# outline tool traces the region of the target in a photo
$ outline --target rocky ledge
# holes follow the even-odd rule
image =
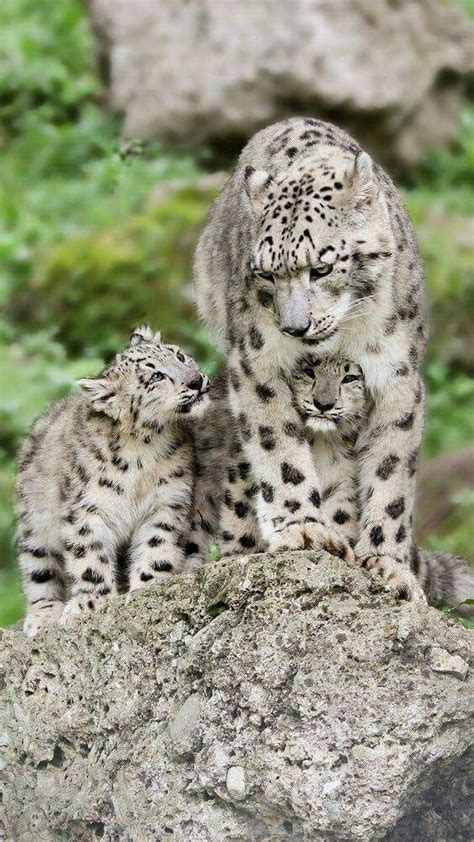
[[[106,611],[69,629],[51,628],[30,641],[14,631],[3,632],[0,675],[3,817],[5,838],[19,840],[75,839],[212,841],[217,840],[410,840],[415,839],[458,840],[470,838],[470,721],[474,697],[469,669],[470,632],[434,609],[409,606],[382,592],[362,573],[324,554],[304,552],[236,558],[210,564],[197,574],[177,577],[160,586],[114,601]]]

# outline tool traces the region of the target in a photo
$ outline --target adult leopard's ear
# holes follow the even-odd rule
[[[353,192],[351,203],[355,210],[360,211],[370,208],[372,202],[377,196],[379,192],[378,186],[375,178],[372,158],[364,151],[359,151],[356,156],[352,168],[348,171],[347,176],[349,184],[352,188]]]
[[[140,344],[142,342],[147,342],[160,341],[161,337],[159,333],[155,335],[152,330],[149,326],[144,325],[138,327],[131,333],[130,338],[130,345],[133,346]],[[158,335],[158,339],[154,338]]]
[[[119,418],[119,401],[113,381],[103,377],[97,377],[99,378],[81,379],[75,382],[79,388],[87,397],[94,410],[101,413],[106,414],[115,419]]]
[[[253,210],[257,217],[261,215],[264,205],[272,186],[276,186],[273,178],[266,170],[258,170],[251,166],[247,166],[244,173],[244,187],[251,204]]]

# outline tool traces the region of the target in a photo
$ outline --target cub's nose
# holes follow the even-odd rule
[[[202,376],[198,374],[188,383],[188,388],[198,391],[200,391],[203,385],[204,380]]]
[[[328,403],[324,404],[314,400],[314,404],[319,411],[324,412],[328,411],[334,407],[334,402],[332,403]]]

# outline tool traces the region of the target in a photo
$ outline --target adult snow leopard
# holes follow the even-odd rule
[[[195,280],[198,309],[218,347],[227,354],[229,402],[239,427],[243,448],[259,487],[257,508],[261,531],[272,551],[327,546],[351,559],[353,553],[345,537],[320,512],[321,487],[299,416],[293,404],[288,374],[308,350],[350,358],[362,368],[374,406],[359,445],[361,502],[372,500],[354,552],[359,563],[376,573],[395,563],[409,567],[413,545],[411,524],[417,460],[423,425],[423,387],[419,371],[426,343],[422,265],[413,230],[398,193],[388,176],[344,130],[312,118],[294,118],[277,123],[256,134],[242,151],[236,169],[212,207],[196,251]],[[402,537],[396,524],[384,527],[385,510],[373,488],[380,483],[385,487],[381,500],[404,501],[407,525]],[[300,505],[295,513],[285,505],[289,493]],[[421,588],[412,598],[422,598]]]

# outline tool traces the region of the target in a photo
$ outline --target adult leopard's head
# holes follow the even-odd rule
[[[330,343],[343,322],[360,311],[360,302],[376,293],[380,279],[391,267],[394,244],[385,200],[375,177],[371,158],[364,151],[355,155],[333,146],[320,145],[316,156],[299,159],[283,172],[274,174],[248,167],[245,173],[245,187],[257,224],[257,234],[251,268],[258,286],[258,299],[263,306],[274,307],[281,332],[302,338],[308,344]]]
[[[320,360],[314,359],[311,356],[299,363],[293,379],[292,389],[296,406],[305,423],[307,429],[320,433],[330,433],[336,431],[343,434],[352,433],[359,429],[371,406],[371,400],[365,386],[365,380],[361,367],[352,361],[336,357],[325,357]]]
[[[195,361],[177,346],[163,343],[159,333],[155,333],[148,327],[139,327],[132,333],[129,346],[114,359],[96,378],[79,380],[78,385],[86,395],[94,411],[108,415],[120,423],[135,430],[159,428],[173,419],[184,414],[200,415],[207,406],[209,399],[207,395],[209,380],[199,369]]]

